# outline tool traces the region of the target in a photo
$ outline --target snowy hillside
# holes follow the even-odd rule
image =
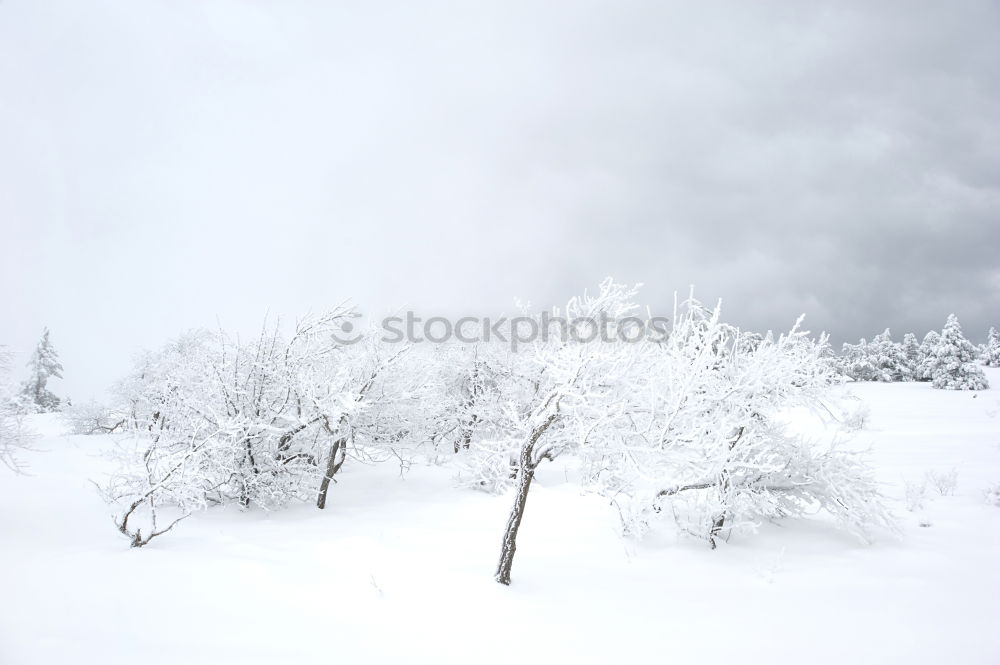
[[[514,585],[500,586],[491,578],[511,496],[494,497],[454,487],[452,470],[417,466],[402,477],[394,464],[345,466],[325,512],[306,505],[274,513],[226,507],[196,513],[169,535],[141,549],[129,549],[91,483],[107,474],[109,436],[67,436],[56,415],[33,416],[39,438],[25,458],[29,475],[15,476],[3,469],[0,572],[0,662],[19,665],[38,663],[325,663],[674,662],[681,663],[786,662],[791,658],[814,663],[998,663],[996,599],[1000,593],[1000,507],[985,502],[984,490],[1000,481],[1000,391],[943,392],[919,383],[851,385],[872,411],[853,445],[872,447],[874,465],[902,529],[901,539],[884,533],[869,547],[819,518],[764,526],[757,536],[736,536],[712,552],[703,541],[677,537],[668,523],[640,544],[620,539],[616,514],[607,501],[567,483],[563,459],[541,470],[522,530]],[[920,509],[907,510],[905,484],[910,481],[910,497],[929,471],[945,477],[957,469],[955,495],[943,495],[930,483]],[[1000,387],[1000,369],[986,369],[991,385]]]

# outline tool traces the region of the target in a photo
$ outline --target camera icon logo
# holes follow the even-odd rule
[[[354,344],[362,339],[364,335],[360,330],[356,330],[357,326],[348,319],[359,318],[362,316],[360,312],[351,312],[345,315],[345,319],[339,322],[339,330],[330,334],[332,338],[338,345],[349,346]]]

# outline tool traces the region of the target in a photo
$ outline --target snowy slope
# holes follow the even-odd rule
[[[614,509],[565,482],[562,469],[553,463],[529,500],[511,587],[500,587],[491,578],[509,499],[454,489],[447,469],[415,468],[402,480],[394,467],[347,466],[326,513],[307,507],[271,514],[218,509],[194,516],[143,550],[129,550],[90,483],[108,468],[100,453],[108,438],[64,436],[54,420],[39,418],[37,451],[27,454],[31,476],[1,475],[0,492],[6,509],[0,519],[0,663],[330,663],[495,663],[515,657],[521,662],[739,662],[886,663],[1000,663],[995,599],[1000,595],[1000,509],[983,502],[983,489],[1000,481],[1000,391],[943,392],[922,384],[861,384],[850,389],[871,406],[871,424],[858,435],[857,445],[869,445],[904,532],[899,541],[887,536],[867,547],[819,519],[773,526],[710,551],[703,543],[676,538],[668,528],[638,546],[617,537]],[[935,496],[918,515],[902,506],[903,482],[955,467],[959,474],[955,496]],[[987,370],[993,386],[1000,386],[1000,370]]]

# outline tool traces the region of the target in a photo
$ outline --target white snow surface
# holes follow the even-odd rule
[[[1000,663],[1000,508],[984,501],[984,489],[1000,481],[1000,391],[962,392],[935,390],[925,383],[854,384],[847,389],[871,406],[871,419],[851,445],[867,447],[901,526],[901,538],[882,533],[873,545],[862,544],[821,517],[764,525],[756,535],[736,537],[713,552],[702,542],[678,536],[669,522],[641,544],[620,538],[614,508],[568,481],[562,461],[543,466],[529,498],[510,587],[496,585],[492,576],[511,499],[455,488],[451,469],[415,466],[402,478],[394,465],[366,466],[348,461],[324,512],[307,505],[275,513],[216,508],[194,515],[143,549],[129,549],[92,484],[110,470],[102,451],[113,443],[108,437],[67,436],[56,415],[35,417],[36,449],[23,455],[29,476],[0,470],[0,596],[0,664],[69,663],[129,664],[492,663],[508,662],[627,663]],[[903,504],[904,481],[954,469],[958,472],[955,496],[941,496],[930,486],[925,509],[910,513]],[[992,385],[1000,387],[1000,369],[985,369]]]

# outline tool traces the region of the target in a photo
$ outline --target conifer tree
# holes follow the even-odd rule
[[[932,384],[934,388],[957,390],[979,390],[988,388],[988,383],[981,369],[977,366],[975,347],[964,337],[957,317],[952,313],[948,318],[938,343],[933,353],[933,360],[931,368]]]
[[[856,381],[876,381],[877,372],[871,361],[869,350],[869,344],[863,337],[858,344],[843,343],[840,365],[842,374]]]
[[[1000,367],[1000,331],[991,326],[987,339],[985,352],[982,359],[985,365],[991,367]]]
[[[936,331],[931,330],[926,334],[920,346],[920,352],[918,368],[916,377],[918,381],[932,381],[932,371],[935,359],[934,352],[940,339],[940,334]]]
[[[31,411],[42,413],[55,411],[59,410],[60,399],[47,388],[49,378],[62,378],[63,369],[57,353],[51,343],[49,330],[45,328],[33,354],[27,365],[30,370],[29,379],[23,384],[21,393],[24,406]]]
[[[887,327],[884,332],[876,336],[868,347],[868,352],[870,363],[874,370],[874,380],[882,382],[894,382],[903,380],[906,362],[901,346],[892,341],[890,331]]]
[[[904,371],[902,381],[918,381],[920,373],[920,362],[921,358],[920,345],[916,337],[913,333],[905,333],[902,345],[902,353],[904,360]]]

